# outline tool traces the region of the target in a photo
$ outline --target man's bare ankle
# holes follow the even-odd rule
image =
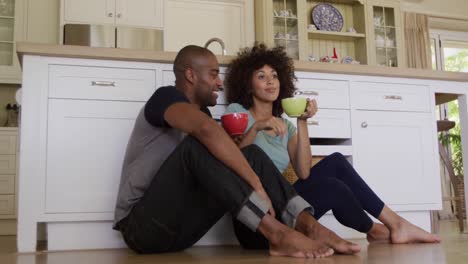
[[[304,234],[309,234],[313,232],[318,223],[315,218],[305,211],[303,211],[297,217],[295,229]]]
[[[258,231],[264,235],[267,239],[269,243],[274,245],[279,243],[279,242],[284,236],[285,232],[287,232],[289,228],[280,222],[270,215],[266,214],[262,219],[258,228]]]

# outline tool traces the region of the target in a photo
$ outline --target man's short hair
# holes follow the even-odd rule
[[[193,45],[188,45],[181,49],[178,53],[174,61],[173,70],[175,74],[177,80],[177,76],[184,72],[187,68],[189,68],[193,67],[193,62],[195,58],[201,57],[214,56],[214,54],[209,50],[205,48],[199,46]]]

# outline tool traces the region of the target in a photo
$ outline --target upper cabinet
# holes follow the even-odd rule
[[[23,15],[22,1],[8,0],[0,0],[0,83],[21,83],[21,72],[15,48],[15,41],[21,39],[23,24],[21,19]]]
[[[271,47],[274,46],[284,46],[289,56],[295,59],[303,58],[306,55],[301,53],[300,37],[305,34],[305,30],[301,26],[300,17],[297,11],[303,9],[303,1],[293,0],[257,0],[255,3],[255,12],[256,40],[264,43]]]
[[[362,64],[391,66],[395,67],[404,65],[402,28],[400,4],[400,0],[256,0],[255,5],[256,39],[270,46],[284,46],[289,56],[295,59],[317,61],[326,56],[333,57],[335,49],[339,63],[343,58],[350,57]]]
[[[138,27],[155,28],[159,29],[163,27],[163,4],[164,0],[141,0],[137,1],[125,0],[62,0],[63,16],[64,24],[69,23],[81,23],[90,24],[132,26]]]
[[[405,65],[404,58],[404,50],[402,22],[401,14],[400,1],[396,0],[368,0],[369,28],[370,58],[369,63],[373,65],[395,67],[399,67]]]
[[[62,5],[65,23],[75,23],[98,24],[114,24],[115,20],[115,12],[116,0],[62,0]]]
[[[116,24],[119,25],[133,26],[155,28],[163,28],[163,0],[141,0],[136,3],[135,4],[135,0],[116,0]]]

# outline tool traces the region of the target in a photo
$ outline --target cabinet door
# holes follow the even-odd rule
[[[75,23],[98,24],[114,24],[115,20],[115,0],[63,0],[64,17],[65,23]]]
[[[435,155],[437,141],[436,132],[432,124],[435,120],[430,113],[423,113],[367,111],[355,111],[352,117],[353,123],[353,162],[357,170],[374,191],[380,196],[385,203],[396,209],[404,210],[433,209],[440,205],[440,180],[436,164],[438,160]]]
[[[22,23],[24,7],[22,1],[8,0],[2,0],[0,3],[0,83],[21,83],[21,71],[16,53],[15,41],[19,41],[23,39],[22,32],[23,34],[23,27]]]
[[[163,0],[141,0],[137,1],[133,0],[116,0],[116,25],[135,26],[150,28],[157,28],[162,29],[163,25]]]
[[[396,0],[371,0],[368,4],[368,12],[370,21],[368,21],[370,28],[369,32],[371,64],[382,66],[397,67],[405,66],[404,57],[404,43],[402,22],[401,15],[400,1]]]
[[[47,144],[46,209],[46,213],[113,212],[119,185],[122,164],[127,144],[137,115],[143,106],[144,102],[125,102],[51,99],[49,103],[49,112]]]

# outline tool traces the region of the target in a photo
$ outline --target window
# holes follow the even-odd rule
[[[443,31],[437,31],[433,30],[435,31],[431,31],[431,40],[432,62],[433,69],[449,71],[460,72],[468,72],[468,33],[461,32]]]

